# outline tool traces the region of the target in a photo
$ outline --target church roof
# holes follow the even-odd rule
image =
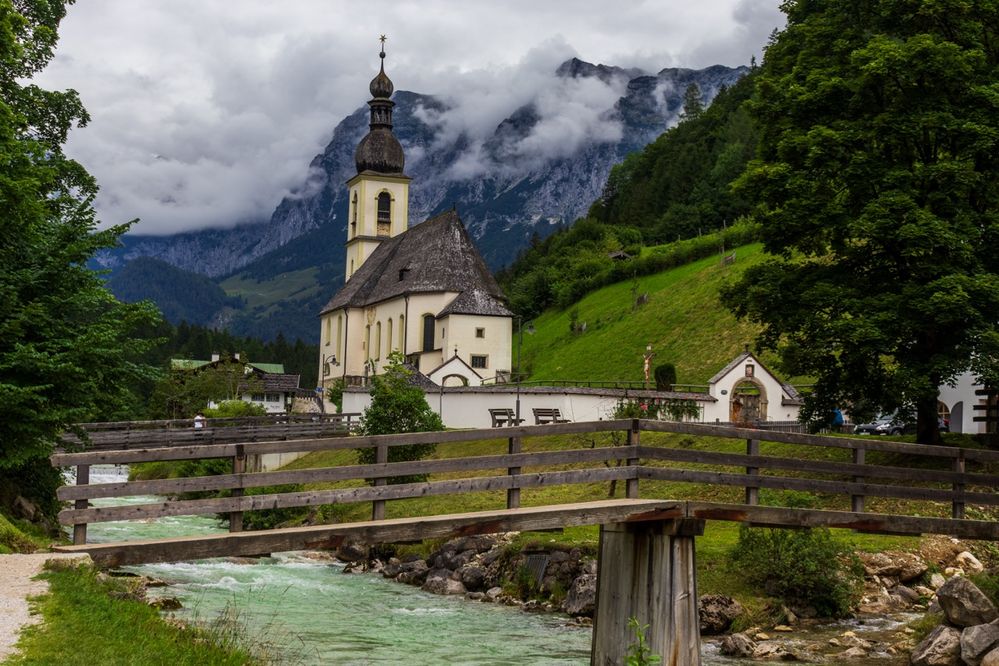
[[[485,292],[477,289],[470,289],[463,292],[442,310],[437,316],[439,318],[454,314],[469,315],[504,316],[509,317],[514,316],[512,312],[504,306],[502,302]]]
[[[347,307],[363,307],[411,293],[454,292],[478,292],[502,302],[503,296],[499,286],[482,259],[456,211],[450,210],[429,219],[396,236],[382,241],[347,282],[322,309],[321,313]],[[479,301],[485,302],[484,297],[478,297]]]

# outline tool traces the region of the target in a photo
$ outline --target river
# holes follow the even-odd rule
[[[209,621],[227,613],[244,625],[247,637],[286,656],[290,663],[315,664],[472,664],[479,665],[536,664],[589,664],[590,629],[572,624],[566,615],[526,613],[517,608],[429,594],[375,575],[342,573],[342,566],[296,553],[286,553],[256,560],[215,559],[206,561],[129,567],[132,572],[167,581],[170,587],[149,589],[150,594],[179,598],[184,608],[174,612],[180,619]],[[89,525],[87,541],[102,542],[203,534],[225,531],[219,521],[208,517],[183,516],[144,521],[125,521]],[[122,481],[128,475],[125,467],[95,466],[91,473],[91,483]],[[719,656],[715,642],[705,642],[703,650],[705,666],[744,663]],[[95,500],[94,505],[155,502],[157,497],[135,497],[126,499]],[[859,626],[853,623],[840,623],[821,630],[830,637]],[[893,631],[899,624],[891,620],[867,628],[885,632]],[[857,664],[886,664],[895,663],[885,658],[851,662]]]

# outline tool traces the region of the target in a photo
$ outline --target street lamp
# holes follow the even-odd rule
[[[535,332],[532,319],[526,322],[526,327],[522,316],[518,316],[518,338],[517,355],[516,378],[515,425],[520,425],[521,421],[520,414],[520,396],[522,376],[521,373],[521,366],[523,335],[526,329],[528,334],[532,334]]]
[[[323,360],[323,376],[325,377],[331,374],[331,366],[337,364],[337,362],[335,354],[331,354],[324,357]]]

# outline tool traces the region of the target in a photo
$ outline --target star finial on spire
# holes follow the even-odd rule
[[[379,38],[381,45],[380,57],[383,59],[385,58],[385,50],[384,52],[385,43],[387,40],[387,36],[383,33]]]

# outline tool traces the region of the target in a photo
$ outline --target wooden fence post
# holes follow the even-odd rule
[[[87,523],[74,524],[73,537],[73,541],[74,545],[81,545],[86,544],[87,532]],[[90,464],[85,465],[77,465],[76,480],[76,485],[89,485],[89,476]],[[75,500],[74,509],[86,509],[89,502],[85,499],[80,500]]]
[[[372,520],[383,520],[385,517],[385,500],[374,500],[372,503]],[[384,464],[388,462],[388,446],[383,444],[376,446],[376,464]],[[383,486],[387,485],[388,479],[384,477],[374,479],[374,486]]]
[[[512,509],[519,508],[521,491],[519,487],[512,487],[507,490],[507,508]],[[508,440],[508,454],[515,454],[521,452],[521,437],[510,437]],[[520,467],[510,467],[508,470],[508,475],[513,476],[518,475],[522,472]]]
[[[237,445],[237,453],[232,459],[232,470],[233,474],[244,474],[246,467],[246,457],[243,445]],[[241,532],[243,528],[243,512],[229,512],[229,532]],[[231,489],[231,497],[242,497],[244,493],[243,487]]]
[[[631,429],[627,432],[627,446],[638,446],[640,443],[640,421],[637,419],[632,419]],[[639,498],[639,479],[636,477],[626,479],[626,497],[630,499],[635,499]],[[630,458],[626,460],[628,466],[638,466],[641,460],[637,458]]]
[[[865,495],[851,495],[851,510],[856,513],[861,513],[865,511]],[[862,447],[858,447],[853,448],[853,463],[861,465],[865,464],[865,456],[866,450]],[[860,483],[864,482],[866,477],[863,475],[855,475],[852,480],[856,483]]]
[[[759,486],[755,485],[750,485],[751,479],[747,479],[747,484],[745,488],[745,503],[748,505],[758,505],[759,501]],[[759,440],[753,439],[746,439],[746,452],[747,456],[759,456]],[[755,466],[747,466],[745,472],[750,477],[759,475],[759,468]]]
[[[952,502],[952,519],[965,519],[965,504],[963,497],[965,489],[965,485],[963,482],[955,481],[953,487],[954,498]],[[963,451],[962,450],[954,461],[953,468],[954,472],[964,475],[966,467]]]

